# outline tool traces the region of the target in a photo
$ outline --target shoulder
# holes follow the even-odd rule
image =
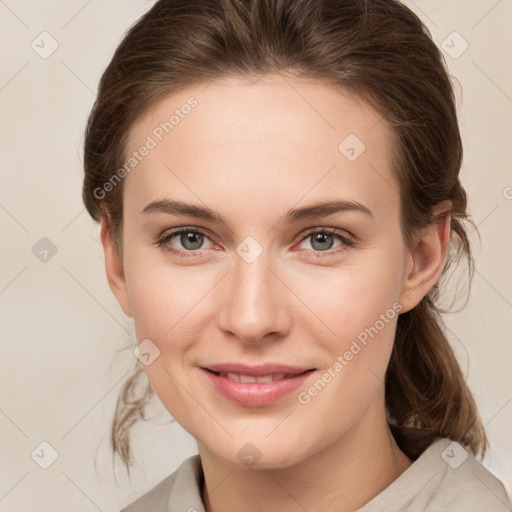
[[[504,486],[473,454],[468,448],[448,438],[437,438],[431,445],[427,447],[408,469],[378,495],[364,506],[358,512],[389,512],[399,510],[421,512],[510,512],[512,508]]]
[[[157,512],[167,512],[171,510],[186,510],[191,505],[201,500],[200,489],[202,475],[199,455],[195,455],[185,460],[174,472],[162,480],[155,486],[137,499],[122,509],[120,512]],[[185,503],[188,503],[187,508],[183,508]]]
[[[442,505],[446,510],[464,511],[508,512],[512,511],[510,501],[502,482],[487,469],[473,454],[468,448],[452,440],[443,438],[433,448],[430,454],[431,458],[438,458],[437,463],[432,464],[432,468],[438,468],[436,475],[435,493],[427,510],[435,510]]]

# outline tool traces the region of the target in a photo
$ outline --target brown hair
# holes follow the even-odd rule
[[[388,420],[396,437],[410,426],[425,447],[437,436],[450,438],[469,446],[475,455],[480,451],[485,455],[488,442],[476,405],[445,333],[441,313],[447,312],[438,303],[441,284],[446,280],[448,268],[463,256],[467,257],[470,286],[474,265],[465,221],[476,227],[467,213],[467,196],[458,178],[463,154],[454,95],[444,58],[432,40],[428,29],[412,11],[396,0],[159,0],[125,35],[101,79],[96,100],[88,121],[85,139],[83,198],[87,210],[95,221],[106,218],[118,251],[122,255],[122,205],[123,181],[102,198],[97,192],[126,161],[126,141],[133,123],[157,102],[187,86],[229,76],[246,77],[277,73],[299,78],[313,78],[351,93],[372,105],[392,129],[393,170],[400,185],[401,230],[409,248],[415,230],[438,220],[432,216],[432,208],[445,199],[451,200],[452,249],[440,279],[418,305],[398,318],[394,346],[386,375],[385,387]],[[127,380],[118,399],[111,434],[113,452],[120,455],[129,473],[131,461],[129,430],[143,415],[153,391],[147,379],[139,380],[145,373],[136,359],[134,372]],[[411,458],[418,454],[404,442],[403,448]]]

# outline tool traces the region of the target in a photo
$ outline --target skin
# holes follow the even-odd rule
[[[437,281],[445,263],[450,231],[449,217],[416,233],[414,247],[407,248],[400,232],[398,184],[390,168],[391,132],[386,122],[363,101],[318,82],[270,76],[256,80],[233,78],[183,89],[155,106],[131,128],[128,150],[138,149],[155,128],[193,95],[199,103],[124,179],[123,257],[115,249],[107,223],[102,220],[101,235],[109,284],[126,315],[133,318],[138,343],[149,338],[161,353],[145,370],[153,389],[168,411],[197,441],[206,480],[202,495],[207,512],[251,511],[355,511],[381,492],[413,463],[397,445],[387,425],[384,396],[384,378],[393,345],[397,315],[307,404],[299,403],[296,391],[270,406],[252,408],[232,403],[213,389],[199,367],[214,363],[240,361],[250,364],[271,361],[317,369],[300,389],[307,390],[351,345],[352,341],[397,302],[405,313],[414,307]],[[340,197],[364,204],[374,215],[348,211],[288,224],[277,223],[288,209]],[[208,207],[226,217],[227,225],[181,215],[140,213],[149,202],[168,198]],[[176,256],[155,244],[161,234],[180,226],[200,227],[211,234],[195,252],[181,243],[179,234],[166,244],[196,255],[192,257]],[[344,242],[329,237],[323,251],[305,233],[308,228],[334,228],[352,235],[359,243],[334,253]],[[355,161],[349,161],[337,148],[349,133],[355,134],[367,147]],[[254,238],[264,250],[250,265],[235,250],[248,235]],[[250,468],[236,455],[250,441],[262,457]],[[444,202],[437,206],[438,213],[450,206]]]

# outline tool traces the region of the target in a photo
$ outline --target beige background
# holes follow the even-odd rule
[[[167,424],[168,415],[159,403],[154,403],[156,421],[133,430],[136,462],[132,486],[119,465],[117,488],[111,465],[107,434],[117,395],[134,357],[131,353],[114,354],[132,334],[132,324],[123,314],[106,284],[99,232],[82,207],[81,196],[83,129],[100,76],[124,31],[153,3],[141,0],[31,0],[0,0],[1,69],[0,74],[0,156],[1,160],[0,221],[2,244],[0,272],[0,433],[0,510],[19,511],[90,510],[116,511],[157,483],[197,450],[194,441],[177,423]],[[465,150],[462,178],[470,197],[470,210],[482,234],[482,246],[475,246],[476,272],[470,301],[466,309],[447,318],[451,339],[480,409],[493,448],[483,462],[512,491],[512,268],[512,180],[510,152],[512,147],[512,89],[511,50],[512,0],[409,1],[405,2],[427,23],[438,46],[453,46],[445,56],[451,72],[460,83],[457,92]],[[59,43],[55,52],[44,60],[30,45],[45,30]],[[43,264],[31,250],[42,237],[50,239],[58,251]],[[58,459],[44,470],[34,460],[47,461],[52,449],[43,445],[44,457],[30,456],[35,451],[41,455],[41,442],[48,442],[58,453]],[[455,59],[466,41],[469,47]],[[52,49],[47,35],[45,47]]]

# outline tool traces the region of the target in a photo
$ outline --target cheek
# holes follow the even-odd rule
[[[314,341],[317,350],[321,348],[326,355],[319,382],[304,390],[298,399],[311,418],[317,418],[321,429],[326,417],[337,418],[330,423],[332,436],[339,435],[340,425],[345,425],[353,418],[360,417],[376,393],[382,389],[393,345],[397,319],[402,308],[396,299],[396,282],[385,266],[372,272],[368,268],[363,274],[353,269],[344,275],[341,271],[327,281],[322,293],[312,294],[304,300],[321,320],[305,322],[306,329],[310,329],[309,338]]]
[[[375,323],[398,299],[401,285],[398,258],[387,258],[382,254],[365,257],[365,261],[361,260],[356,263],[340,267],[321,274],[312,270],[309,274],[295,275],[293,286],[296,293],[310,309],[334,331],[336,336],[356,335],[358,331]]]
[[[372,370],[377,376],[383,378],[393,345],[396,324],[401,307],[397,300],[400,280],[397,263],[393,258],[387,259],[380,255],[359,266],[340,268],[320,278],[314,279],[304,275],[295,284],[297,293],[309,308],[304,308],[303,326],[310,331],[309,336],[330,355],[330,363],[334,364],[338,356],[343,356],[343,374],[352,374],[347,382],[357,387],[365,377],[374,379],[368,370]],[[305,319],[311,317],[311,310],[318,319],[314,321]],[[310,283],[316,283],[313,288]]]
[[[138,342],[148,337],[163,351],[172,347],[173,351],[182,349],[179,344],[195,337],[191,331],[196,331],[201,324],[205,309],[208,305],[209,299],[207,293],[214,285],[217,277],[210,271],[191,267],[185,268],[173,268],[162,259],[158,261],[152,260],[141,254],[135,255],[130,260],[125,269],[130,303],[132,310]]]

